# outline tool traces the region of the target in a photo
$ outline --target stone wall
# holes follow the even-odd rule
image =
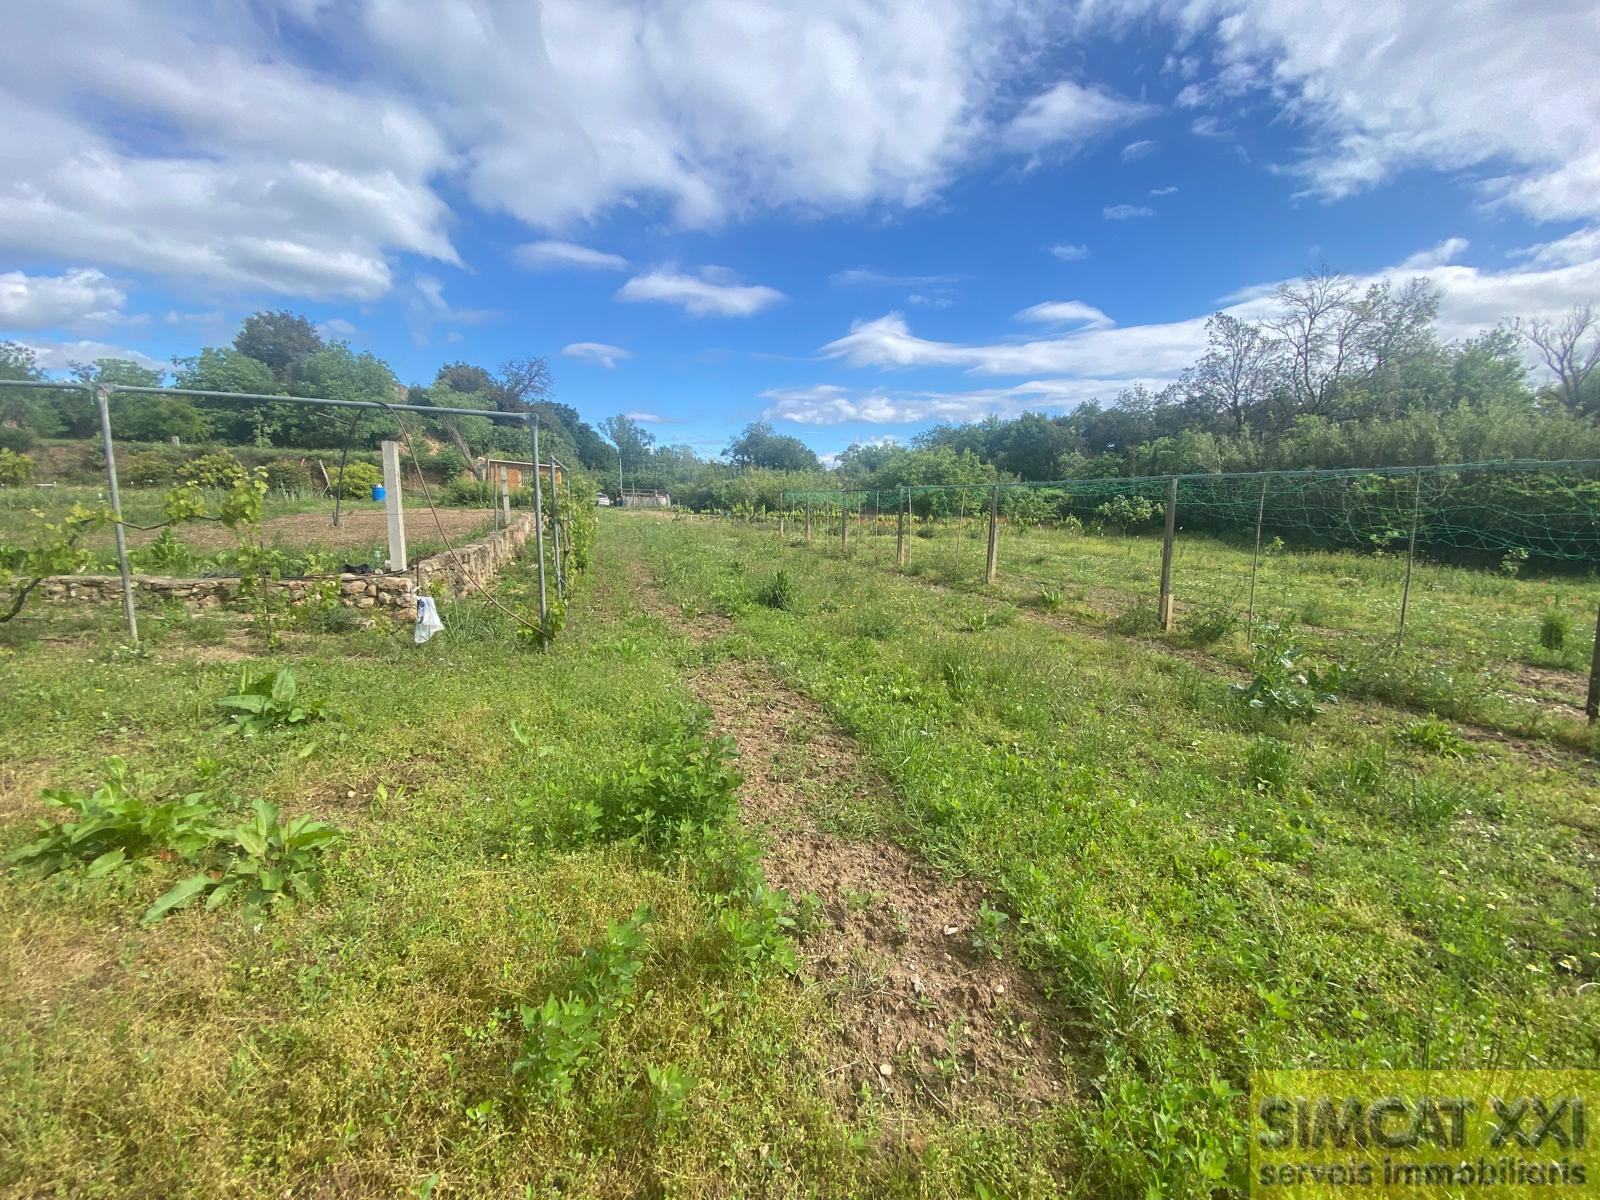
[[[474,582],[486,586],[521,550],[533,532],[533,515],[524,513],[507,526],[475,542],[418,561],[409,572],[393,574],[340,574],[336,580],[338,603],[351,608],[384,610],[401,620],[415,620],[418,592],[446,598],[469,593]],[[137,574],[132,577],[135,600],[180,601],[196,611],[217,608],[235,601],[241,585],[237,578],[191,579]],[[34,595],[57,602],[121,603],[120,575],[70,575],[50,577],[41,584]],[[273,585],[295,606],[303,605],[326,580],[287,579]]]

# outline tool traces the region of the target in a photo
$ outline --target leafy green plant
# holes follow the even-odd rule
[[[226,864],[218,876],[208,871],[184,879],[158,899],[141,919],[147,925],[207,894],[207,909],[214,909],[233,896],[241,897],[247,911],[263,913],[288,900],[314,901],[321,890],[323,853],[345,836],[338,829],[307,816],[285,818],[274,804],[259,799],[254,802],[254,819],[225,831],[219,853]]]
[[[130,782],[127,763],[117,756],[105,761],[106,778],[89,794],[65,789],[46,789],[41,795],[46,804],[70,814],[65,820],[40,819],[37,824],[38,837],[7,854],[7,862],[48,875],[80,863],[88,863],[90,878],[107,874],[136,859],[165,853],[187,858],[200,852],[219,835],[213,808],[203,791],[172,799],[149,799],[139,794],[155,786],[149,778]]]
[[[1294,643],[1290,634],[1280,626],[1265,624],[1261,627],[1261,639],[1252,645],[1254,676],[1247,685],[1230,685],[1232,694],[1252,709],[1274,718],[1289,721],[1310,721],[1320,713],[1319,705],[1337,702],[1332,673],[1320,673],[1303,663],[1304,651]]]
[[[980,905],[971,935],[971,943],[974,949],[998,959],[1002,957],[1004,936],[1011,919],[1009,914],[990,905],[985,899]]]
[[[1118,495],[1094,508],[1095,515],[1107,524],[1117,527],[1119,531],[1125,533],[1128,529],[1150,522],[1158,512],[1158,506],[1148,498],[1140,496]]]
[[[1046,587],[1041,589],[1037,603],[1040,609],[1047,612],[1057,612],[1063,607],[1064,599],[1063,589]]]
[[[766,607],[785,612],[793,612],[797,609],[799,601],[799,589],[794,579],[785,568],[779,568],[775,573],[757,586],[755,596],[758,603]]]
[[[367,499],[371,497],[372,490],[383,482],[381,470],[373,464],[358,461],[345,463],[342,481],[336,475],[333,481],[335,489],[343,499]]]
[[[1516,578],[1529,559],[1530,555],[1528,548],[1514,547],[1506,551],[1499,563],[1499,570],[1509,578]]]
[[[551,993],[540,1006],[518,1005],[525,1034],[518,1056],[511,1065],[512,1076],[524,1076],[535,1087],[556,1098],[569,1095],[579,1071],[591,1061],[602,1036],[604,1024],[619,1012],[634,989],[636,975],[643,965],[644,928],[654,917],[648,907],[640,907],[626,922],[609,924],[604,940],[597,946],[584,948],[579,959],[581,977],[576,986],[564,994]]]
[[[701,724],[676,728],[649,744],[639,764],[610,776],[601,790],[598,832],[608,839],[632,839],[658,851],[670,850],[702,829],[723,825],[732,814],[740,777],[733,765],[734,743],[727,737],[707,737]]]
[[[1442,757],[1459,759],[1468,757],[1473,749],[1452,724],[1437,717],[1428,717],[1408,725],[1396,732],[1395,737],[1400,742]]]
[[[29,455],[15,452],[7,447],[0,447],[0,486],[19,486],[31,482],[35,472],[35,462]]]
[[[298,686],[292,667],[285,666],[252,680],[247,671],[242,675],[239,692],[216,700],[214,705],[225,710],[228,722],[227,731],[249,737],[280,728],[300,725],[320,719],[323,714],[322,702],[310,702],[297,698]]]
[[[178,541],[171,526],[161,530],[149,544],[130,553],[130,557],[137,568],[160,573],[175,574],[186,574],[194,563],[194,555],[184,544]]]
[[[723,940],[722,955],[724,962],[736,970],[753,973],[769,965],[790,973],[798,969],[798,962],[789,939],[795,923],[789,912],[790,904],[786,894],[758,884],[745,894],[724,905],[718,913],[716,927]]]
[[[247,474],[245,468],[238,458],[229,451],[220,450],[194,459],[184,467],[184,477],[202,488],[231,488]]]
[[[1195,645],[1211,645],[1232,634],[1240,625],[1238,614],[1226,606],[1217,605],[1200,608],[1186,614],[1182,626],[1183,635],[1188,642]]]
[[[695,1077],[673,1063],[659,1068],[648,1063],[646,1069],[650,1095],[649,1123],[655,1128],[666,1128],[678,1124],[683,1119],[688,1099],[698,1082]]]
[[[1539,634],[1539,644],[1547,650],[1556,651],[1563,649],[1571,632],[1571,619],[1565,611],[1555,608],[1550,608],[1541,615]]]
[[[1295,778],[1295,749],[1286,742],[1271,737],[1258,737],[1247,750],[1245,763],[1247,783],[1253,790],[1282,795]]]

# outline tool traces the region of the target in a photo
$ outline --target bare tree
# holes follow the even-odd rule
[[[1439,301],[1439,291],[1422,279],[1413,279],[1396,293],[1387,279],[1373,284],[1358,296],[1356,281],[1324,267],[1298,284],[1282,284],[1276,294],[1282,313],[1267,326],[1277,337],[1297,411],[1321,414],[1330,411],[1347,385],[1372,380],[1393,360],[1418,351],[1430,339]]]
[[[549,398],[553,390],[553,380],[545,357],[538,356],[509,360],[501,365],[496,390],[497,406],[508,411],[517,411]]]
[[[1210,413],[1226,415],[1232,419],[1236,431],[1243,429],[1247,416],[1264,402],[1269,394],[1275,374],[1276,346],[1261,325],[1217,312],[1207,320],[1208,350],[1184,380],[1191,395]]]
[[[1569,408],[1576,410],[1580,407],[1582,390],[1589,377],[1600,364],[1600,325],[1590,304],[1575,305],[1559,322],[1535,319],[1525,326],[1518,322],[1517,327],[1522,336],[1535,347],[1543,363],[1556,375],[1561,398]]]

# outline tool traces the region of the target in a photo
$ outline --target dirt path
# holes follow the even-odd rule
[[[942,881],[912,854],[885,838],[853,839],[827,830],[830,805],[892,810],[892,785],[867,762],[858,745],[815,704],[758,664],[721,661],[688,674],[689,688],[712,712],[714,730],[736,740],[744,782],[739,792],[743,820],[769,847],[763,861],[768,881],[799,899],[815,896],[819,920],[799,945],[806,973],[831,995],[836,1022],[831,1081],[841,1102],[861,1098],[864,1084],[895,1105],[931,1107],[952,1115],[959,1110],[1026,1111],[1079,1093],[1080,1085],[1071,1068],[1077,1015],[1049,1001],[1036,981],[1014,963],[1009,944],[1000,958],[974,945],[974,930],[985,889],[970,880]],[[644,563],[630,563],[630,590],[640,606],[699,644],[731,631],[731,622],[714,614],[687,619],[659,592]]]

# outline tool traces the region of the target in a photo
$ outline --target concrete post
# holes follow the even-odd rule
[[[383,466],[389,549],[389,571],[407,571],[407,548],[401,489],[400,444],[394,441],[384,441],[381,445]]]
[[[896,558],[897,566],[903,568],[907,565],[907,504],[906,491],[903,486],[900,490],[899,504],[897,508],[897,539]]]

